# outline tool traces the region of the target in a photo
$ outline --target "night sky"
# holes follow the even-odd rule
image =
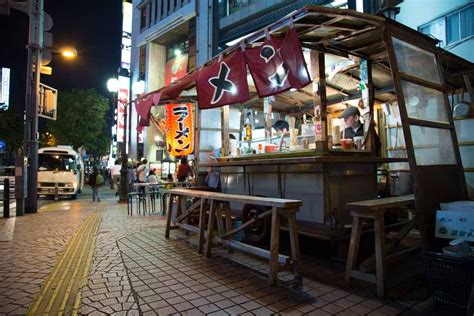
[[[45,11],[53,18],[53,43],[56,49],[66,44],[76,48],[79,55],[75,60],[66,60],[59,55],[53,54],[53,61],[49,64],[53,69],[52,76],[41,75],[41,82],[59,90],[59,92],[76,88],[82,89],[89,88],[94,88],[107,97],[111,97],[106,87],[106,83],[109,78],[116,75],[120,62],[121,28],[121,0],[102,0],[98,1],[86,0],[82,1],[62,0],[45,0]],[[0,67],[11,67],[10,107],[15,109],[19,113],[23,113],[24,105],[27,55],[26,46],[28,39],[28,16],[24,13],[15,10],[11,10],[10,16],[0,16],[0,31],[2,42],[0,46]]]

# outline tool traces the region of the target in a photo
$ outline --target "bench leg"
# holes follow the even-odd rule
[[[375,236],[375,245],[376,265],[377,293],[379,297],[384,297],[386,292],[387,287],[387,283],[385,267],[385,238],[384,219],[384,215],[378,217],[374,220]]]
[[[137,214],[140,215],[141,215],[141,207],[140,198],[138,194],[136,198],[137,202]]]
[[[269,285],[277,285],[277,275],[279,266],[278,265],[279,246],[280,232],[280,215],[279,215],[276,207],[273,207],[272,210],[271,231],[270,254],[270,271],[269,275],[268,280]]]
[[[296,219],[296,212],[291,212],[288,216],[288,222],[290,242],[291,246],[292,264],[293,272],[295,276],[295,279],[301,280],[302,278],[300,268],[300,257],[299,240]]]
[[[143,201],[143,214],[144,216],[147,215],[148,211],[147,201],[147,197],[145,193],[143,196],[142,203]]]
[[[207,233],[206,246],[206,257],[210,257],[211,253],[212,243],[214,231],[214,227],[216,215],[216,205],[215,201],[211,200],[210,203],[210,210]]]
[[[349,247],[345,273],[345,282],[349,284],[351,280],[351,273],[354,269],[356,265],[360,240],[362,226],[362,222],[358,216],[354,216]]]
[[[224,205],[225,224],[226,228],[226,232],[230,232],[232,229],[232,221],[230,207],[230,203],[228,202],[224,202],[223,207]],[[228,247],[229,253],[233,253],[234,251],[232,247]],[[230,236],[226,239],[230,239],[233,237],[231,236]]]
[[[224,234],[225,233],[224,226],[223,214],[224,202],[217,202],[216,208],[216,212],[217,228],[218,236],[220,236]]]
[[[161,197],[161,215],[164,216],[166,215],[166,198],[167,194],[168,193],[164,192]]]
[[[172,207],[173,195],[171,194],[169,195],[168,206],[168,211],[166,225],[165,237],[168,238],[169,238],[170,231],[171,219],[172,213],[171,209]]]
[[[203,251],[204,242],[205,236],[205,221],[206,223],[205,217],[206,213],[205,204],[206,201],[203,197],[200,202],[200,206],[199,223],[198,245],[198,253],[202,253]]]
[[[186,210],[186,196],[179,196],[178,199],[177,204],[178,202],[178,210],[176,214],[176,219],[178,219]],[[188,224],[190,224],[190,219],[189,214],[186,218],[187,225]],[[189,236],[190,234],[188,230],[184,230],[186,231],[184,232],[186,236]],[[176,220],[176,224],[178,221]]]

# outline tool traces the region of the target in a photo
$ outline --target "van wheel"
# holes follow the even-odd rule
[[[269,240],[270,235],[271,219],[269,215],[265,217],[257,220],[252,224],[243,229],[246,237],[252,244],[261,245],[266,244]],[[271,209],[267,207],[248,204],[244,206],[242,213],[242,222],[244,223],[262,213],[263,213],[269,209]]]

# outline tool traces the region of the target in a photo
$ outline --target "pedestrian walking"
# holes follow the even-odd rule
[[[115,194],[117,197],[119,190],[118,185],[120,178],[120,172],[121,168],[120,161],[117,159],[115,162],[114,167],[113,165],[111,169],[112,185],[112,189],[116,191],[116,194]]]
[[[104,176],[99,172],[97,167],[94,167],[92,173],[89,178],[89,183],[87,183],[91,186],[92,190],[92,202],[96,202],[94,201],[100,202],[101,198],[101,187],[104,185],[105,181]]]

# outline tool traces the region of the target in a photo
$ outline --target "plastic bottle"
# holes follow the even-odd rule
[[[251,141],[252,139],[252,125],[251,125],[249,116],[247,116],[245,122],[244,127],[245,131],[245,135],[244,140],[247,141]]]

